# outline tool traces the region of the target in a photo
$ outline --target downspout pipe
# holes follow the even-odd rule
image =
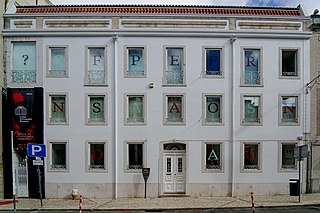
[[[230,66],[231,74],[231,87],[230,106],[231,106],[229,116],[231,117],[229,118],[230,124],[230,139],[232,148],[232,152],[231,173],[231,196],[234,197],[235,195],[235,164],[236,166],[235,159],[235,153],[236,155],[235,146],[235,137],[234,133],[235,125],[235,119],[234,115],[235,105],[234,106],[235,100],[234,101],[235,95],[235,69],[235,51],[234,44],[237,39],[236,35],[234,35],[230,37],[231,51],[231,68]]]
[[[117,58],[118,40],[118,35],[114,34],[116,35],[113,35],[112,40],[114,43],[114,70],[113,77],[114,75],[113,84],[114,88],[113,89],[113,105],[114,109],[113,126],[114,124],[113,133],[114,154],[113,152],[114,157],[114,200],[118,198],[117,190],[118,192],[118,169],[117,171],[118,165],[118,160],[117,162],[118,154],[118,105],[118,95],[117,86],[118,88],[117,81],[117,71],[118,67],[117,64],[118,56]]]

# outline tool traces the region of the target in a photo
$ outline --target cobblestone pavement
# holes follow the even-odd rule
[[[82,203],[82,210],[148,210],[166,209],[168,210],[173,209],[177,210],[182,209],[201,209],[224,208],[228,208],[251,207],[252,203],[250,194],[248,195],[233,197],[174,197],[152,198],[130,198],[108,199],[91,199],[84,197]],[[279,206],[308,205],[320,205],[320,193],[314,194],[301,194],[300,202],[298,202],[298,196],[281,195],[267,196],[253,196],[255,207]],[[75,210],[79,209],[80,199],[73,200],[69,199],[43,199],[43,205],[42,209],[49,210]],[[15,208],[18,210],[34,210],[41,209],[41,204],[39,199],[19,198]],[[6,210],[13,209],[13,203],[4,205],[5,201],[11,201],[9,200],[1,200],[0,210]]]

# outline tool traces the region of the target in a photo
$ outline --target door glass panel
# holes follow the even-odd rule
[[[167,158],[166,160],[168,161],[166,162],[167,168],[166,169],[167,173],[171,173],[172,172],[171,165],[171,158]]]
[[[182,158],[179,157],[178,160],[178,173],[182,173],[182,167],[183,163],[182,162]]]

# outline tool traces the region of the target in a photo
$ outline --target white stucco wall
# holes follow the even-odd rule
[[[309,102],[305,103],[304,86],[309,79],[309,47],[308,34],[297,34],[293,39],[290,31],[280,32],[276,30],[262,31],[253,35],[244,30],[227,31],[223,35],[219,29],[211,32],[199,32],[195,29],[188,29],[185,36],[182,29],[179,35],[174,35],[174,29],[164,32],[120,33],[116,41],[111,37],[118,32],[95,36],[93,32],[83,36],[75,33],[71,36],[55,35],[27,38],[37,42],[37,55],[40,79],[36,85],[44,87],[46,114],[48,106],[47,95],[51,93],[66,93],[68,97],[68,125],[48,125],[45,115],[45,142],[56,141],[68,141],[68,171],[50,171],[46,167],[46,197],[67,197],[73,188],[78,188],[81,193],[88,197],[143,197],[144,181],[141,173],[125,173],[125,141],[144,141],[145,145],[146,167],[152,168],[148,183],[148,196],[156,197],[162,194],[162,172],[162,146],[165,142],[176,141],[186,144],[186,194],[197,196],[235,195],[248,193],[253,190],[257,194],[288,194],[288,179],[298,177],[298,172],[279,172],[280,159],[279,148],[282,141],[304,142],[297,141],[297,136],[309,130],[309,118],[304,116],[309,112]],[[84,86],[86,46],[105,46],[107,50],[107,64],[108,86]],[[164,70],[164,46],[181,46],[185,47],[186,86],[170,87],[162,85]],[[262,48],[263,86],[255,87],[240,86],[241,70],[241,50],[245,48]],[[86,102],[85,98],[88,93],[107,94],[108,126],[89,126],[85,124]],[[177,126],[163,125],[163,114],[164,96],[167,93],[185,94],[186,124]],[[220,79],[201,78],[202,64],[202,50],[203,46],[212,47],[222,47],[224,51],[224,77]],[[144,46],[147,53],[146,78],[124,78],[125,46]],[[47,62],[47,46],[68,46],[69,68],[68,78],[46,78]],[[223,94],[224,125],[216,126],[202,126],[202,95],[205,93]],[[124,126],[125,114],[124,109],[125,95],[130,93],[145,94],[147,125],[137,126]],[[85,170],[86,144],[88,140],[107,141],[107,172],[89,173]],[[259,126],[241,126],[241,94],[262,94],[262,114],[263,124]],[[299,62],[300,77],[296,79],[279,79],[279,47],[299,49]],[[279,94],[299,96],[299,124],[295,126],[279,126]],[[223,143],[223,172],[202,172],[204,157],[203,141],[215,141]],[[241,172],[242,160],[242,142],[260,141],[261,172]],[[19,41],[24,37],[18,37],[13,39],[7,38],[6,44],[8,50],[12,40]],[[229,39],[237,35],[236,41],[232,44]],[[154,82],[155,88],[147,88],[150,82]],[[9,83],[8,86],[14,87],[18,85]],[[5,58],[10,62],[10,55]],[[11,70],[8,63],[6,70]]]

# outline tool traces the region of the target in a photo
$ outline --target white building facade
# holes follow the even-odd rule
[[[191,6],[41,6],[17,7],[16,14],[5,14],[5,28],[3,32],[5,51],[6,86],[14,92],[18,89],[42,88],[43,120],[43,142],[47,148],[47,155],[44,159],[44,175],[45,197],[50,198],[62,198],[70,196],[72,189],[78,189],[83,196],[98,198],[144,197],[144,182],[141,168],[150,168],[150,175],[147,181],[147,197],[180,195],[201,196],[234,196],[253,192],[257,194],[289,194],[289,178],[298,178],[298,163],[293,154],[294,147],[305,143],[300,136],[309,132],[309,101],[305,91],[305,85],[310,79],[310,36],[306,23],[308,19],[300,6],[292,8]],[[21,147],[20,159],[25,159],[25,149]]]

